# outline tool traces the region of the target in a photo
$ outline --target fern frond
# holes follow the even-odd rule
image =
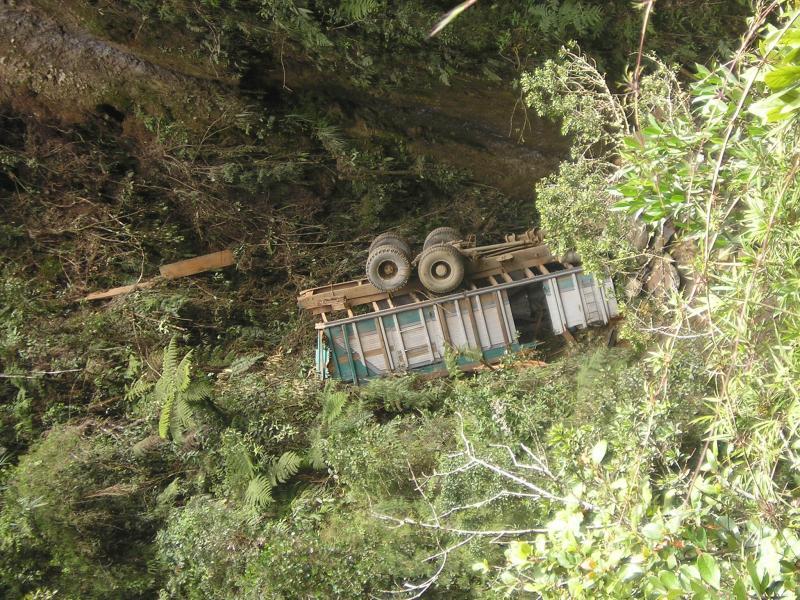
[[[184,396],[181,395],[176,398],[174,405],[174,414],[172,420],[173,425],[180,425],[181,428],[185,429],[193,425],[193,409]]]
[[[240,446],[226,457],[226,465],[230,478],[245,481],[252,478],[255,470],[249,454],[244,447]]]
[[[175,393],[165,395],[163,402],[159,420],[159,436],[165,439],[168,437],[171,428],[172,418],[172,411],[175,398]]]
[[[231,375],[236,375],[244,373],[249,369],[257,362],[265,356],[262,352],[256,354],[246,355],[238,358],[233,361],[228,369]]]
[[[184,399],[188,402],[193,403],[212,398],[214,388],[212,383],[206,379],[198,379],[191,382],[189,386],[185,391],[183,395]]]
[[[151,391],[154,385],[152,382],[148,382],[142,377],[137,380],[133,385],[131,385],[125,395],[125,401],[133,401],[142,399]]]
[[[338,12],[343,20],[352,21],[357,21],[363,19],[375,11],[379,8],[379,2],[376,0],[342,0]]]
[[[267,476],[263,475],[257,475],[250,480],[245,493],[245,504],[252,509],[258,509],[262,508],[273,501],[271,494],[273,486]]]
[[[178,352],[177,337],[173,337],[170,341],[164,352],[162,360],[162,377],[164,373],[174,373],[176,370],[178,362]]]
[[[324,459],[323,448],[324,440],[321,434],[320,428],[318,425],[310,435],[310,441],[308,451],[307,449],[305,460],[314,470],[321,470],[325,468],[326,464]]]
[[[175,370],[175,385],[179,392],[184,392],[188,389],[190,382],[190,376],[192,365],[192,357],[193,351],[190,349],[180,362]]]
[[[329,425],[335,421],[340,415],[344,406],[347,401],[349,395],[345,392],[330,392],[326,390],[323,400],[322,413],[322,419],[324,424]]]
[[[285,482],[297,472],[302,464],[302,458],[293,451],[287,451],[280,456],[277,460],[273,460],[269,467],[268,474],[273,487]]]
[[[587,36],[593,32],[600,32],[604,14],[602,6],[592,5],[585,3],[580,0],[549,0],[544,3],[536,5],[530,8],[530,15],[538,20],[538,27],[545,34],[555,34],[555,38],[564,38],[571,29],[580,36]]]

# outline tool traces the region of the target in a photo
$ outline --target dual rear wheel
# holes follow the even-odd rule
[[[419,278],[424,287],[433,293],[442,294],[452,291],[458,287],[463,280],[465,272],[464,258],[460,251],[449,243],[461,239],[460,235],[454,228],[442,227],[431,231],[426,238],[423,247],[423,251],[418,258],[417,270]],[[376,237],[371,244],[366,265],[366,274],[370,283],[383,292],[395,292],[406,285],[411,274],[411,248],[403,238],[392,232],[386,232]]]

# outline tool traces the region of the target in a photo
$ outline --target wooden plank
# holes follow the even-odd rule
[[[441,306],[438,304],[434,304],[436,319],[442,333],[444,343],[452,347],[452,343],[449,331],[449,328],[446,321],[446,317]]]
[[[156,279],[152,279],[140,283],[117,287],[104,291],[91,293],[84,297],[85,300],[97,300],[110,298],[129,293],[139,289],[146,289],[151,287],[156,283]]]
[[[510,340],[509,335],[510,333],[504,307],[503,296],[498,289],[495,293],[497,304],[497,309],[504,342],[507,349],[510,345]]]
[[[159,268],[160,274],[167,279],[173,279],[212,270],[223,268],[234,264],[234,257],[231,250],[227,249],[222,251],[212,253],[164,265]]]
[[[376,329],[381,345],[386,366],[387,373],[394,370],[394,366],[392,358],[391,358],[387,340],[383,324],[382,317],[379,316],[375,318]]]
[[[466,303],[467,307],[466,311],[468,319],[469,320],[477,348],[482,350],[482,346],[478,329],[473,310],[472,303],[470,298],[465,298],[464,300]]]

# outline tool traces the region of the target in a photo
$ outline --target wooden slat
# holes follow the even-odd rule
[[[221,251],[176,262],[164,265],[159,268],[160,274],[167,279],[173,279],[212,270],[223,268],[234,264],[234,256],[230,249]]]
[[[104,291],[91,293],[84,297],[85,300],[97,300],[110,298],[129,293],[139,289],[146,289],[152,287],[156,282],[155,278],[150,280],[138,283],[114,288]]]
[[[482,348],[479,331],[477,325],[474,314],[471,299],[466,297],[464,300],[466,303],[467,307],[465,311],[467,315],[467,319],[469,320],[477,348]]]

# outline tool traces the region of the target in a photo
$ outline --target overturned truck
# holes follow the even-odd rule
[[[298,305],[318,317],[317,332],[316,370],[322,380],[330,377],[358,383],[391,373],[416,372],[434,375],[445,374],[445,352],[455,352],[459,365],[465,370],[496,362],[506,354],[533,347],[554,336],[592,325],[606,324],[619,314],[611,279],[599,280],[574,263],[561,261],[552,256],[537,229],[506,237],[505,242],[477,247],[474,238],[465,238],[451,228],[437,228],[427,236],[421,253],[412,259],[410,244],[394,233],[380,234],[372,243],[366,265],[366,278],[304,290],[298,297]]]

